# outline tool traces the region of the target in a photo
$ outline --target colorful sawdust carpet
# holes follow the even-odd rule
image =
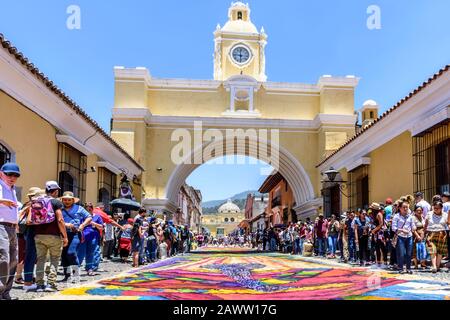
[[[162,300],[260,300],[293,300],[368,299],[420,299],[441,300],[450,298],[449,286],[440,283],[427,281],[405,281],[387,273],[374,273],[360,268],[335,268],[321,264],[302,261],[299,257],[275,253],[269,254],[243,254],[239,253],[231,254],[206,252],[204,253],[173,257],[113,278],[62,291],[57,295],[47,298],[52,299],[119,299]]]

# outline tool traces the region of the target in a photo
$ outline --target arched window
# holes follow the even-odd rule
[[[4,164],[11,161],[11,153],[4,145],[0,143],[0,167]]]
[[[239,11],[237,15],[238,20],[242,20],[243,19],[243,15],[241,11]]]

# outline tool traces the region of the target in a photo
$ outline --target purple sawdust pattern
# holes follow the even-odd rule
[[[214,264],[205,266],[204,268],[209,269],[215,269],[219,270],[224,274],[229,277],[233,279],[240,285],[243,287],[257,291],[264,292],[273,292],[281,290],[285,290],[288,288],[284,287],[264,284],[259,281],[254,279],[251,272],[252,270],[264,268],[265,266],[261,264]]]

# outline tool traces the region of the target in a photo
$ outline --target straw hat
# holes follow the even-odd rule
[[[371,210],[377,211],[381,211],[382,209],[381,205],[378,203],[373,202],[369,207]]]
[[[65,192],[64,192],[62,197],[60,198],[61,200],[68,199],[73,199],[74,201],[74,203],[76,203],[80,201],[80,199],[74,196],[73,192],[67,191]]]
[[[33,197],[37,195],[37,193],[41,191],[42,190],[38,187],[32,187],[28,189],[27,197]]]

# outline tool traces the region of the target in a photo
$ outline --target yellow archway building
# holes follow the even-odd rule
[[[203,214],[202,219],[202,226],[208,229],[213,237],[218,237],[227,236],[237,229],[239,224],[245,217],[244,212],[235,204],[234,204],[230,198],[228,201],[220,206],[217,213],[213,214]]]
[[[310,216],[321,210],[321,175],[316,165],[354,134],[357,117],[354,110],[354,91],[359,79],[353,76],[335,77],[324,75],[314,84],[274,82],[267,81],[265,49],[268,37],[263,28],[259,31],[250,19],[250,7],[240,2],[231,4],[226,24],[222,27],[218,25],[214,33],[214,80],[164,79],[152,77],[146,68],[133,68],[115,67],[115,98],[111,136],[145,168],[142,181],[144,191],[143,204],[150,209],[174,212],[179,189],[191,172],[207,160],[231,153],[251,156],[270,163],[271,157],[262,151],[270,148],[270,156],[275,147],[279,154],[279,170],[291,186],[296,203],[295,210],[299,216]],[[239,129],[247,134],[253,130],[258,134],[258,146],[236,147],[226,138],[228,131]],[[181,141],[174,140],[174,132],[191,133],[192,140],[185,141],[193,147],[183,154],[183,158],[192,160],[180,163],[173,160],[173,153]],[[268,135],[261,134],[268,129]]]

